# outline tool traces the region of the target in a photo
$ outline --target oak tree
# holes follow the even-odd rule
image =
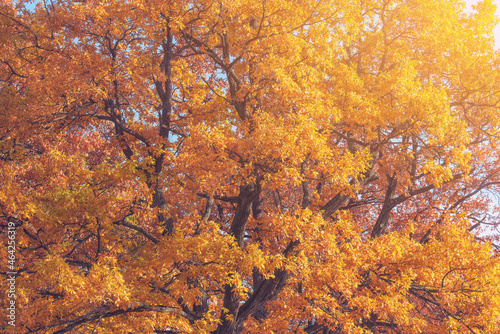
[[[1,331],[23,333],[495,333],[500,327],[500,268],[496,235],[498,208],[494,199],[500,185],[500,58],[493,45],[494,7],[491,0],[480,1],[471,13],[460,0],[126,0],[3,1],[0,6],[0,217],[2,236],[1,273],[7,277],[7,225],[16,225],[16,327],[11,326],[2,314]],[[9,300],[2,297],[1,306],[5,309]]]

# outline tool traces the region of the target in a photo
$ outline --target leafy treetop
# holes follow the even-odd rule
[[[29,5],[30,1],[3,1],[0,7],[0,221],[5,241],[8,221],[17,224],[16,328],[0,321],[0,329],[20,333],[384,333],[494,333],[500,326],[500,270],[495,233],[497,210],[490,194],[499,190],[500,60],[493,47],[493,28],[497,21],[492,0],[479,1],[472,13],[465,12],[465,3],[457,0],[291,0],[175,0],[82,1],[55,0]],[[1,247],[2,258],[7,259],[7,247]]]

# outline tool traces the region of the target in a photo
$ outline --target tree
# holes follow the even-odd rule
[[[0,198],[2,237],[6,244],[9,223],[16,225],[16,328],[2,322],[2,330],[20,333],[457,333],[494,333],[500,326],[500,268],[495,233],[497,208],[493,196],[500,183],[500,90],[499,58],[493,47],[494,6],[490,0],[481,1],[470,14],[459,0],[275,1],[265,0],[93,1],[52,0],[29,7],[25,1],[4,1],[0,8],[0,169],[2,174]],[[8,258],[6,246],[2,247],[2,259]]]

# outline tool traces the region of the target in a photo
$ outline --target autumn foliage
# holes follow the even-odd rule
[[[1,313],[0,331],[19,333],[500,333],[500,261],[496,243],[497,209],[495,196],[500,186],[500,55],[495,52],[492,32],[497,20],[492,0],[480,1],[471,12],[459,0],[110,0],[4,1],[0,6],[0,222],[2,243],[0,257],[2,280],[7,276],[7,223],[16,224],[16,327],[7,324],[6,312]],[[4,312],[8,301],[2,296],[1,306]]]

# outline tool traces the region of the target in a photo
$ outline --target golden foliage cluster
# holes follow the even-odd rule
[[[57,0],[49,1],[3,1],[0,6],[0,218],[2,241],[0,274],[8,276],[7,224],[16,224],[16,327],[0,320],[1,331],[19,333],[497,333],[500,326],[500,266],[496,232],[498,209],[493,198],[500,185],[500,58],[494,47],[492,31],[497,22],[491,0],[480,1],[470,13],[462,0],[174,0]],[[5,310],[9,299],[2,298],[0,304]]]

